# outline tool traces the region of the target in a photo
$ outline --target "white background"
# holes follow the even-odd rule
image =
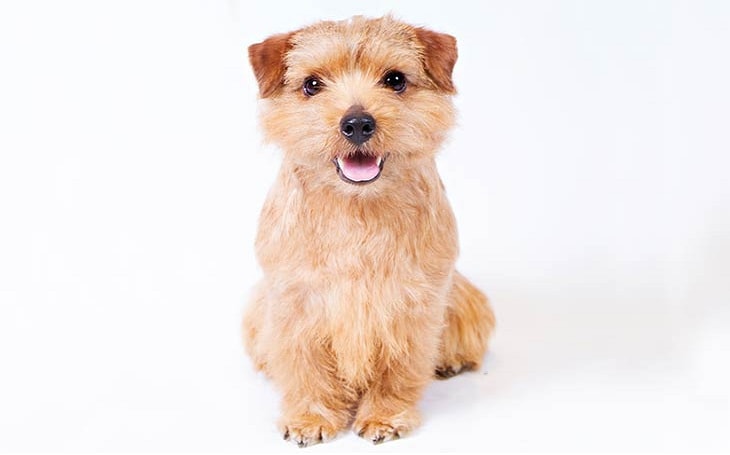
[[[459,123],[438,162],[459,222],[462,247],[459,268],[492,297],[499,329],[482,371],[430,385],[423,400],[424,425],[414,434],[377,450],[578,451],[730,451],[729,425],[730,173],[730,2],[654,1],[338,2],[162,2],[156,1],[0,2],[0,450],[91,451],[296,451],[275,430],[279,396],[270,384],[254,372],[240,345],[240,319],[248,291],[259,275],[252,248],[258,212],[278,166],[278,151],[261,146],[256,123],[256,86],[246,58],[246,45],[318,20],[394,12],[400,19],[456,35],[461,55],[455,71]],[[349,433],[311,452],[374,450],[367,442]]]

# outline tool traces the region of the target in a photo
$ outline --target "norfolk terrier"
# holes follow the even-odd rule
[[[458,57],[455,37],[408,25],[388,16],[377,19],[358,17],[338,22],[321,22],[293,32],[276,35],[249,47],[249,56],[258,84],[261,101],[261,122],[266,140],[283,150],[282,166],[261,212],[255,252],[265,275],[254,291],[244,318],[245,346],[256,367],[269,376],[283,395],[280,429],[285,438],[303,446],[331,439],[350,425],[359,436],[376,443],[398,438],[419,425],[418,401],[429,380],[479,368],[495,320],[485,295],[454,269],[458,248],[456,224],[434,158],[454,121],[452,70]]]

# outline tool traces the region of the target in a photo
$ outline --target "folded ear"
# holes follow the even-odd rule
[[[286,54],[291,47],[290,39],[294,32],[289,33],[274,35],[261,42],[252,45],[248,47],[249,59],[259,86],[259,90],[261,98],[266,98],[274,94],[284,83],[284,76],[286,71],[286,67],[284,59]]]
[[[455,93],[455,89],[452,79],[452,72],[458,56],[456,43],[456,39],[450,35],[436,32],[422,28],[416,28],[416,34],[418,39],[424,48],[423,54],[425,69],[429,76],[439,89],[450,94]]]

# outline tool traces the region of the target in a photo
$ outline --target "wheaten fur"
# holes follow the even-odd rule
[[[350,425],[361,436],[376,443],[399,437],[419,424],[418,401],[426,384],[436,375],[443,377],[480,366],[495,321],[485,296],[454,269],[458,248],[456,224],[433,159],[454,122],[452,69],[456,59],[456,40],[451,36],[407,25],[390,17],[372,19],[357,17],[341,22],[321,22],[291,33],[274,36],[248,49],[261,94],[261,122],[266,139],[282,148],[283,163],[261,213],[255,251],[265,276],[256,287],[244,319],[245,344],[255,366],[271,378],[283,395],[280,428],[285,437],[303,446],[332,438]],[[387,157],[378,180],[366,185],[351,185],[338,178],[332,160],[356,149],[339,131],[340,119],[351,106],[360,106],[376,120],[376,134],[357,149],[363,153]],[[395,69],[406,75],[407,87],[402,94],[382,85],[384,74]],[[325,86],[316,96],[307,97],[302,90],[303,81],[315,74]]]

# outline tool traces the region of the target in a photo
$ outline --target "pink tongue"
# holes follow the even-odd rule
[[[377,157],[358,155],[353,157],[346,157],[342,159],[342,164],[341,171],[349,180],[359,182],[372,180],[377,176],[380,170],[378,165],[378,161]]]

